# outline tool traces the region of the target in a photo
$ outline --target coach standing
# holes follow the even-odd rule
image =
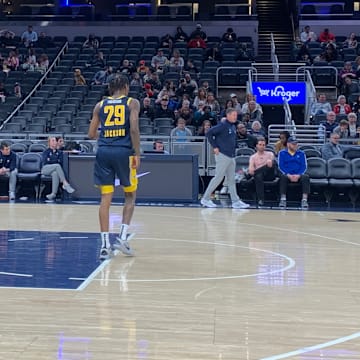
[[[237,111],[233,108],[228,108],[226,112],[226,119],[208,130],[206,134],[207,139],[212,146],[214,151],[216,164],[215,175],[209,184],[201,200],[201,204],[205,207],[214,208],[218,206],[210,199],[211,195],[221,182],[226,175],[231,200],[232,202],[232,208],[237,209],[249,208],[249,205],[241,201],[237,194],[235,182],[235,159],[236,137],[236,129],[235,124],[237,120]]]

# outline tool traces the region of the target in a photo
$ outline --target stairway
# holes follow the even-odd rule
[[[276,53],[280,62],[288,62],[290,59],[292,38],[293,40],[292,28],[288,9],[286,0],[257,0],[256,7],[259,24],[258,33],[258,54],[257,61],[270,61],[270,45],[271,43],[270,34],[273,33],[276,47]]]

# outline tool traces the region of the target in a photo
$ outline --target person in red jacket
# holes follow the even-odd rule
[[[346,115],[352,112],[351,106],[350,105],[346,103],[346,98],[343,94],[338,97],[337,104],[334,105],[333,110],[334,111],[336,115],[341,114],[342,116],[342,114]]]
[[[323,32],[321,32],[318,39],[319,41],[322,45],[325,45],[329,43],[335,43],[336,41],[335,36],[334,34],[330,32],[328,28],[325,28]]]
[[[206,43],[200,36],[200,34],[197,34],[196,37],[191,39],[188,43],[188,48],[201,48],[205,49],[206,47]]]

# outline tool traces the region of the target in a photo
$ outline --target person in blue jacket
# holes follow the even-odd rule
[[[301,205],[302,209],[308,209],[308,195],[310,191],[310,181],[309,176],[305,173],[307,169],[307,165],[305,153],[298,149],[298,143],[296,137],[290,136],[288,140],[286,149],[280,151],[278,157],[278,166],[281,173],[280,178],[280,199],[279,208],[286,208],[286,199],[287,187],[289,183],[301,183],[302,189],[302,198]]]

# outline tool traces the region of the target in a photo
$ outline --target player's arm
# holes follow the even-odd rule
[[[135,159],[136,163],[135,162],[134,167],[138,167],[140,163],[140,141],[139,120],[140,104],[138,100],[133,98],[130,103],[129,105],[130,113],[130,134],[131,140],[135,155]]]
[[[98,136],[98,129],[100,125],[100,116],[99,118],[100,103],[97,103],[93,111],[92,120],[91,120],[88,132],[88,137],[91,139],[96,139]]]

